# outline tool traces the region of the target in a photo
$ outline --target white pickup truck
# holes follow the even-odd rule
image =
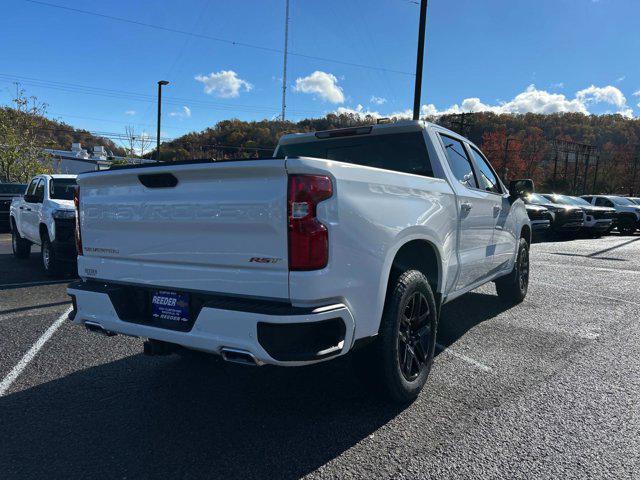
[[[485,283],[495,281],[498,295],[508,302],[522,302],[528,290],[531,227],[521,196],[534,188],[530,180],[513,182],[507,190],[478,148],[464,138],[437,125],[421,122],[398,123],[283,136],[272,159],[213,162],[181,162],[118,168],[78,176],[79,237],[78,268],[81,281],[68,286],[75,306],[70,317],[90,330],[109,335],[117,333],[146,338],[145,351],[154,355],[191,349],[221,355],[225,360],[255,365],[270,364],[296,366],[327,360],[351,352],[363,375],[383,386],[393,399],[404,402],[414,399],[424,385],[434,356],[439,306]]]
[[[38,175],[33,178],[27,187],[24,196],[14,198],[10,207],[10,223],[12,234],[12,247],[15,257],[23,259],[29,257],[32,244],[40,245],[42,265],[47,275],[54,276],[63,272],[65,266],[76,263],[76,245],[74,239],[76,213],[73,202],[73,198],[76,185],[76,175]]]

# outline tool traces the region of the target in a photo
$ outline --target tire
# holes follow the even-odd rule
[[[357,373],[372,387],[396,403],[407,404],[416,399],[425,384],[432,365],[435,351],[438,317],[438,312],[433,292],[427,279],[420,271],[410,270],[401,274],[387,295],[379,333],[374,341],[360,350],[353,352],[352,359]]]
[[[627,236],[632,235],[635,233],[636,229],[635,222],[632,220],[623,220],[618,226],[618,230],[621,235]]]
[[[525,298],[527,294],[529,281],[529,243],[522,237],[519,242],[518,255],[512,272],[505,276],[496,280],[495,282],[497,293],[500,299],[510,304],[517,304],[522,302]]]
[[[25,259],[29,258],[31,251],[31,242],[22,238],[19,234],[16,228],[12,228],[12,248],[14,256],[19,259]]]
[[[47,276],[51,277],[55,277],[61,274],[62,267],[58,259],[47,234],[45,233],[43,236],[41,244],[41,260],[44,271]]]

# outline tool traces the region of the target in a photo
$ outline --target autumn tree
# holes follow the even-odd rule
[[[5,108],[0,111],[0,178],[6,182],[17,182],[26,183],[32,176],[42,173],[47,173],[51,171],[51,165],[46,160],[46,155],[43,151],[40,131],[41,127],[40,119],[46,112],[46,105],[33,96],[27,98],[24,92],[16,83],[16,96],[13,100],[14,108]]]

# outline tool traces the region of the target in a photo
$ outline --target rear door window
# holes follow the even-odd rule
[[[371,167],[379,168],[418,175],[433,177],[433,172],[422,132],[409,132],[405,133],[365,135],[342,138],[334,138],[281,145],[278,149],[278,157],[297,157],[304,156],[337,161]]]
[[[444,135],[440,135],[443,142],[449,165],[456,179],[463,185],[468,188],[478,188],[478,183],[476,179],[470,159],[467,156],[465,148],[461,142],[451,137]]]
[[[501,194],[502,190],[495,174],[488,163],[480,152],[475,148],[470,146],[470,151],[479,170],[478,173],[478,180],[481,189],[494,193]]]
[[[612,207],[614,206],[612,202],[605,198],[599,197],[600,198],[596,198],[595,205],[597,206]]]

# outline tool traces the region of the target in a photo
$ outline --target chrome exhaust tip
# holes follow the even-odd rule
[[[253,366],[257,366],[261,365],[261,361],[260,363],[253,354],[245,350],[223,347],[221,350],[221,355],[224,360],[231,363],[236,363],[240,364]]]
[[[107,330],[102,327],[102,325],[96,322],[90,321],[85,321],[83,324],[88,331],[106,336],[114,336],[117,334],[115,333]]]

